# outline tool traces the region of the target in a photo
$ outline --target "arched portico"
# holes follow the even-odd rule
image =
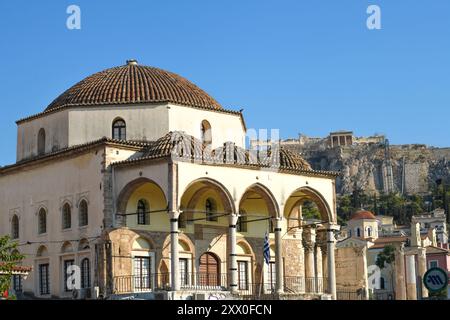
[[[334,232],[337,219],[335,211],[319,191],[309,187],[301,187],[292,192],[285,202],[284,211],[284,216],[287,220],[287,237],[292,238],[299,239],[299,250],[298,255],[299,259],[301,286],[306,292],[321,293],[326,292],[331,294],[334,298],[336,296],[335,277],[335,264],[334,260],[335,241]]]

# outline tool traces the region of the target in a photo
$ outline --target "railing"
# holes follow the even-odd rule
[[[367,300],[366,293],[366,291],[364,290],[358,290],[354,291],[350,290],[337,290],[336,295],[336,299],[339,300]]]
[[[155,273],[153,274],[135,276],[137,275],[118,276],[114,277],[114,283],[115,293],[121,293],[142,292],[160,290],[170,290],[170,273]],[[182,273],[180,276],[180,286],[181,290],[209,291],[228,290],[227,274],[203,273]],[[326,293],[328,288],[328,283],[327,278],[309,278],[293,276],[285,276],[283,289],[285,293],[300,294],[319,294]],[[257,296],[261,297],[274,295],[276,287],[275,281],[271,282],[250,283],[246,281],[242,281],[238,283],[238,291],[241,296]]]
[[[170,273],[152,273],[154,274],[140,275],[134,275],[118,276],[114,277],[114,283],[115,293],[123,293],[140,292],[160,290],[170,290]],[[184,290],[203,290],[207,291],[222,290],[227,288],[227,274],[195,273],[182,273],[180,276],[180,287]]]

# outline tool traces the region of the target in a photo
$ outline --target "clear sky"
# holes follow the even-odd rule
[[[127,59],[134,58],[141,64],[154,66],[175,72],[189,79],[214,97],[226,108],[238,110],[243,108],[248,128],[280,128],[281,138],[296,137],[300,132],[312,136],[326,136],[331,130],[352,129],[358,136],[385,133],[393,144],[422,143],[437,146],[450,146],[450,0],[308,0],[276,1],[254,0],[111,1],[101,0],[44,1],[2,0],[0,4],[0,111],[2,126],[0,165],[15,162],[16,134],[16,120],[42,111],[54,98],[84,77],[106,68],[124,64]],[[367,8],[371,3],[381,7],[382,30],[369,30],[366,26]],[[66,28],[67,6],[75,4],[81,8],[81,30],[70,30]]]

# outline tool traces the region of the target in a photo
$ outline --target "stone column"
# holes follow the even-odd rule
[[[328,273],[328,290],[331,295],[333,300],[336,300],[336,280],[335,257],[335,242],[334,229],[329,226],[327,230],[327,259],[328,265],[327,269]]]
[[[174,292],[180,290],[180,283],[179,260],[179,254],[178,245],[179,239],[178,220],[180,212],[178,211],[170,211],[170,227],[171,241],[170,245],[171,261],[171,287]]]
[[[299,292],[304,293],[305,293],[305,247],[304,249],[302,238],[303,240],[303,229],[304,228],[300,227],[297,232],[297,237],[299,240],[299,246],[298,250],[299,260],[299,272],[300,276],[299,287]]]
[[[315,267],[316,275],[315,273],[316,281],[316,286],[318,294],[323,292],[323,278],[322,251],[320,246],[316,245],[315,263]]]
[[[315,278],[316,274],[315,267],[315,261],[314,252],[316,237],[316,231],[315,227],[310,227],[305,230],[304,242],[305,250],[305,272],[306,288],[306,292],[315,292]]]
[[[229,243],[230,247],[229,254],[229,278],[230,276],[229,283],[229,290],[233,293],[237,293],[238,289],[238,268],[237,264],[236,243],[236,226],[239,216],[238,214],[230,214],[229,219]]]
[[[406,300],[406,290],[404,274],[405,272],[405,259],[403,245],[399,246],[401,247],[396,248],[395,261],[395,284],[396,282],[395,291],[395,296],[396,300]]]
[[[421,286],[422,298],[426,298],[429,296],[428,291],[425,286],[423,282],[423,278],[427,270],[426,253],[426,249],[424,248],[419,248],[418,251],[418,270],[420,277],[421,282]]]
[[[281,225],[282,220],[281,216],[276,218],[275,233],[275,256],[276,278],[276,292],[279,293],[284,293],[283,274],[282,248],[281,234],[282,230]]]
[[[407,299],[410,300],[417,300],[417,291],[416,282],[415,261],[415,255],[413,254],[408,254],[410,255],[406,255],[406,283]]]

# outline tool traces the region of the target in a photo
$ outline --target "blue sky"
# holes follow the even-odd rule
[[[194,82],[218,100],[224,107],[237,110],[243,108],[248,128],[279,128],[283,138],[294,137],[300,132],[313,136],[326,136],[331,130],[352,129],[358,136],[385,133],[393,143],[423,143],[436,146],[450,146],[450,0],[403,0],[389,1],[339,0],[269,1],[261,0],[119,1],[84,0],[32,1],[17,0],[0,2],[0,83],[2,131],[0,165],[15,162],[16,120],[41,111],[64,90],[90,74],[112,66],[123,65],[128,58],[135,58],[142,64],[155,66],[178,73]],[[382,13],[382,30],[366,29],[367,7],[371,4],[380,5]],[[81,7],[82,30],[66,29],[67,8],[71,3]]]

